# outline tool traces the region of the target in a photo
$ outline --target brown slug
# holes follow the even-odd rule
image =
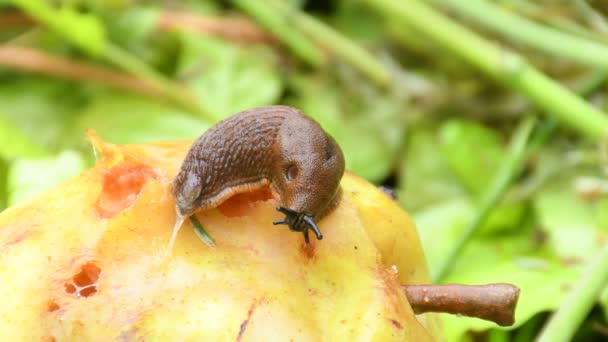
[[[235,194],[253,190],[268,185],[277,196],[280,204],[276,209],[287,216],[274,224],[286,224],[291,231],[303,233],[305,242],[309,243],[308,229],[312,229],[318,240],[323,236],[315,223],[339,203],[341,195],[339,184],[345,169],[343,153],[337,143],[314,121],[295,108],[277,105],[256,108],[233,115],[212,127],[194,142],[188,152],[172,185],[172,190],[176,200],[177,219],[170,241],[170,250],[180,227],[185,219],[196,211],[214,208]]]

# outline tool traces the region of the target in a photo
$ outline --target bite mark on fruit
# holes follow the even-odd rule
[[[238,194],[232,196],[223,203],[218,206],[218,210],[226,217],[239,217],[250,216],[254,214],[256,207],[256,202],[261,202],[269,200],[273,198],[273,194],[269,186],[265,186],[257,190]]]
[[[89,262],[81,266],[81,271],[73,277],[71,282],[65,283],[65,289],[67,293],[73,294],[78,297],[88,297],[94,295],[97,291],[97,286],[96,284],[99,278],[101,271],[99,267],[92,262]]]
[[[154,170],[149,166],[129,160],[125,160],[103,173],[102,190],[99,196],[96,206],[97,211],[100,217],[105,218],[110,218],[131,206],[136,200],[143,187],[149,179],[157,177]]]

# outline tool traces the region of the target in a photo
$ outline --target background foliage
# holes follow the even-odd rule
[[[256,106],[281,103],[297,106],[322,124],[339,142],[346,154],[347,168],[375,183],[396,188],[402,205],[414,215],[430,265],[438,281],[476,284],[508,281],[522,287],[516,326],[506,331],[486,322],[458,317],[445,317],[448,340],[532,341],[549,317],[580,282],[585,266],[599,259],[608,238],[608,161],[605,71],[608,63],[608,9],[602,1],[449,0],[273,1],[235,0],[231,1],[0,0],[0,211],[80,173],[94,161],[93,151],[83,137],[85,128],[92,128],[107,141],[125,143],[196,138],[212,124],[236,112]],[[605,286],[605,272],[592,272],[599,285],[582,289],[590,298],[586,301],[578,299],[561,335],[576,333],[574,340],[598,339],[607,334],[608,292],[604,291],[595,307],[595,294]]]

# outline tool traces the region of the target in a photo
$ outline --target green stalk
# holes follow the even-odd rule
[[[608,116],[539,71],[532,66],[523,58],[507,50],[503,47],[485,40],[465,27],[451,20],[425,3],[418,0],[412,0],[405,2],[398,0],[365,0],[369,5],[391,18],[411,27],[423,35],[435,41],[478,68],[489,76],[506,86],[526,96],[546,113],[555,117],[563,123],[582,134],[596,141],[600,141],[608,135]]]
[[[605,245],[599,253],[593,258],[593,262],[589,264],[575,288],[568,296],[553,315],[543,329],[535,342],[553,342],[570,341],[578,328],[593,307],[598,297],[608,284],[608,245]]]
[[[209,111],[205,109],[187,87],[182,86],[151,68],[145,63],[118,46],[111,43],[107,43],[103,53],[104,59],[114,65],[144,80],[160,90],[173,101],[188,110],[197,114],[209,122],[216,121]]]
[[[604,33],[608,31],[608,23],[601,13],[597,11],[589,4],[584,0],[571,0],[572,5],[576,8],[581,15],[587,22],[590,26],[600,32]]]
[[[598,42],[577,37],[534,22],[504,10],[493,3],[485,0],[430,0],[431,2],[443,4],[461,15],[468,17],[486,27],[510,38],[526,44],[532,48],[539,49],[557,56],[561,56],[588,66],[608,69],[608,46]]]
[[[8,163],[4,158],[0,157],[0,213],[7,207],[8,199],[8,188],[7,184],[8,180],[8,167],[9,167]]]
[[[514,133],[508,153],[495,175],[489,188],[482,197],[480,207],[472,221],[465,227],[458,240],[444,259],[441,265],[433,276],[434,282],[438,283],[442,282],[450,270],[453,263],[464,247],[483,225],[487,218],[503,197],[512,181],[521,170],[526,156],[528,141],[537,119],[533,116],[529,116],[522,121]]]
[[[332,54],[351,64],[363,74],[370,79],[380,87],[389,87],[391,80],[391,76],[387,70],[377,59],[366,50],[355,42],[329,26],[313,17],[295,9],[282,1],[277,1],[273,0],[265,2],[271,4],[277,8],[285,19],[312,39],[321,45]]]
[[[294,29],[292,24],[287,21],[274,10],[269,8],[267,3],[263,1],[251,0],[232,0],[232,3],[250,16],[285,44],[298,58],[315,67],[321,67],[327,63],[327,59],[323,52],[311,41],[297,30]]]

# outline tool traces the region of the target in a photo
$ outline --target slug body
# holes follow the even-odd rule
[[[173,193],[176,199],[177,222],[173,232],[171,245],[184,219],[197,211],[216,207],[233,195],[269,185],[278,197],[280,204],[277,210],[285,214],[285,218],[273,224],[287,224],[290,230],[303,233],[306,243],[309,242],[308,229],[312,229],[318,239],[322,239],[322,235],[315,223],[339,203],[341,193],[339,183],[344,172],[344,156],[338,144],[315,122],[296,109],[288,106],[267,106],[244,111],[218,123],[202,135],[191,147],[173,183]]]

